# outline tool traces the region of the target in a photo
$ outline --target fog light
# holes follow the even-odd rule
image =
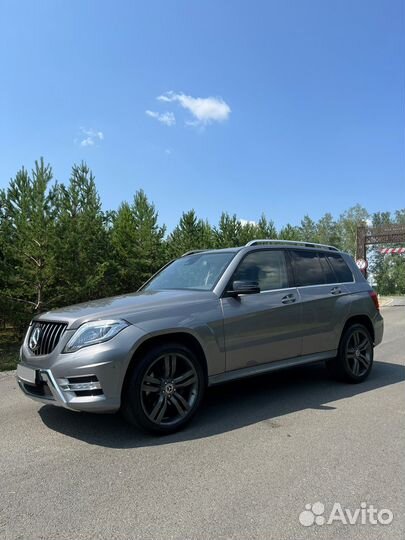
[[[80,392],[85,391],[89,391],[100,390],[101,386],[96,376],[82,376],[76,377],[67,378],[68,383],[62,384],[60,386],[62,390],[67,391]]]

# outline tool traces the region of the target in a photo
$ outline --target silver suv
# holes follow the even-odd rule
[[[255,240],[240,248],[190,252],[166,265],[135,293],[94,301],[41,314],[32,321],[21,349],[21,360],[17,370],[18,383],[25,394],[43,403],[52,404],[78,411],[113,412],[121,409],[128,420],[143,430],[161,433],[175,432],[189,422],[198,409],[207,386],[288,367],[325,360],[332,373],[340,379],[354,383],[362,382],[370,373],[373,362],[373,347],[382,341],[383,319],[379,312],[377,296],[364,278],[351,257],[333,247],[319,244],[268,240]]]

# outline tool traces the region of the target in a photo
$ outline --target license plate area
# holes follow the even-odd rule
[[[18,364],[17,367],[17,376],[22,380],[31,384],[36,384],[36,380],[37,370]]]

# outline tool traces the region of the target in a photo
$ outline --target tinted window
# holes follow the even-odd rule
[[[353,276],[351,271],[346,263],[342,257],[338,254],[328,254],[327,257],[336,275],[337,281],[338,283],[347,282],[353,282]]]
[[[261,291],[265,291],[275,289],[287,288],[289,284],[285,254],[283,251],[271,250],[253,252],[247,255],[243,260],[233,275],[232,281],[242,280],[253,281],[258,281]]]
[[[325,283],[330,284],[332,284],[337,282],[337,278],[334,271],[333,270],[327,259],[327,256],[323,253],[319,253],[320,260],[325,279]]]
[[[320,259],[317,252],[309,251],[293,250],[292,253],[295,277],[297,286],[303,286],[325,284],[325,275],[322,269]]]

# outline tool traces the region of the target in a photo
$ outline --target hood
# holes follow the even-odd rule
[[[177,307],[184,304],[205,302],[217,298],[213,292],[209,291],[181,290],[163,290],[159,291],[145,291],[133,293],[91,301],[45,312],[34,318],[38,320],[67,322],[69,329],[76,329],[82,324],[89,321],[101,319],[124,319],[132,323],[136,323],[136,315],[138,312],[153,311],[160,309],[169,307],[170,303]]]

